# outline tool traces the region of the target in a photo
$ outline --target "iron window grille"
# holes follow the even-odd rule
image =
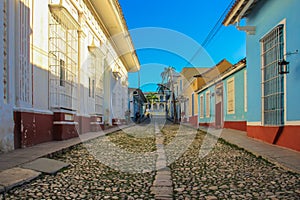
[[[30,11],[29,7],[31,6],[29,0],[23,0],[19,2],[18,10],[19,8],[19,44],[18,48],[19,54],[19,61],[18,59],[19,69],[17,70],[18,86],[19,89],[18,94],[18,100],[26,104],[31,104],[32,102],[32,77],[31,79],[32,73],[32,66],[30,62],[30,33],[31,29],[30,24]]]
[[[264,125],[277,126],[284,125],[284,81],[283,76],[279,74],[278,70],[279,70],[278,62],[283,59],[284,53],[284,45],[283,24],[276,27],[263,38],[261,39],[262,55],[261,53],[262,63],[262,95],[263,117],[263,121]]]
[[[50,86],[49,91],[50,95],[50,108],[59,108],[71,110],[77,110],[77,87],[78,77],[77,72],[78,60],[78,34],[76,29],[70,29],[61,21],[52,14],[50,12],[49,21],[49,76]]]

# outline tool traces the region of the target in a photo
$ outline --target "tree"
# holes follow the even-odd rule
[[[175,68],[170,66],[163,69],[165,70],[161,73],[162,80],[162,82],[163,83],[159,84],[159,90],[163,90],[164,93],[166,88],[168,90],[171,92],[173,105],[173,115],[174,123],[178,122],[177,117],[176,104],[175,100],[174,83],[174,75],[176,75]]]
[[[147,101],[153,104],[155,100],[158,100],[158,98],[155,93],[151,92],[147,94],[146,97]]]

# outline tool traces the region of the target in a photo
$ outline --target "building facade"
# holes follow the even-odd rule
[[[170,107],[171,105],[169,101],[170,95],[170,91],[165,90],[167,91],[163,92],[146,92],[144,93],[147,99],[147,103],[146,104],[145,109],[148,109],[151,115],[161,116],[165,117],[169,115],[171,115],[170,112]]]
[[[144,94],[140,89],[136,88],[129,88],[129,94],[128,92],[129,98],[129,106],[128,110],[130,112],[128,113],[132,121],[136,121],[137,114],[138,112],[141,118],[144,114],[146,110],[147,104],[147,100]]]
[[[247,99],[247,78],[246,63],[245,59],[234,65],[225,65],[223,69],[220,69],[221,64],[217,65],[209,71],[212,75],[204,74],[197,79],[203,79],[203,77],[210,77],[205,83],[204,85],[199,85],[200,87],[195,91],[197,94],[199,105],[199,115],[198,120],[199,126],[208,126],[218,128],[227,128],[239,130],[246,131],[247,109],[247,101],[244,99]],[[218,71],[218,74],[212,72],[214,71]]]
[[[180,73],[180,77],[177,80],[175,86],[175,92],[177,101],[177,105],[178,119],[181,119],[181,122],[188,122],[193,125],[197,127],[198,109],[198,103],[196,94],[194,93],[193,86],[195,80],[194,76],[203,73],[209,69],[210,68],[190,67],[184,67]]]
[[[227,15],[223,23],[225,25],[235,25],[240,31],[246,31],[247,35],[246,39],[248,75],[248,110],[252,111],[248,113],[247,120],[247,133],[249,137],[256,138],[274,144],[300,151],[300,108],[297,101],[300,99],[299,87],[300,83],[299,75],[300,55],[298,51],[300,47],[300,41],[299,37],[300,31],[299,12],[300,2],[296,0],[282,1],[237,0]],[[283,61],[289,62],[289,71],[286,69],[286,65]],[[245,19],[245,26],[240,25],[241,19]]]
[[[113,120],[120,119],[125,119],[125,113],[127,109],[128,91],[127,73],[139,70],[139,63],[133,47],[121,9],[117,1],[75,0],[19,0],[13,1],[5,0],[0,3],[1,34],[2,38],[0,44],[1,53],[0,58],[1,63],[0,76],[0,114],[1,118],[0,131],[0,150],[7,151],[17,148],[22,148],[49,141],[67,139],[91,131],[99,131],[104,124],[112,124]]]

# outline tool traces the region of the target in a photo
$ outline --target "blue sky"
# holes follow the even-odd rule
[[[137,53],[141,66],[140,77],[142,91],[154,90],[156,86],[161,80],[160,74],[166,66],[173,66],[179,72],[185,67],[210,67],[225,58],[233,64],[245,57],[245,33],[237,30],[234,26],[226,27],[222,27],[212,41],[206,46],[202,50],[195,58],[191,61],[197,50],[202,49],[201,45],[224,11],[232,0],[214,0],[210,1],[198,0],[179,1],[163,0],[154,0],[150,1],[142,0],[119,0],[135,47],[137,48]],[[138,87],[138,73],[129,73],[129,87]]]

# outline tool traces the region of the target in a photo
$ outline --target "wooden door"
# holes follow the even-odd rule
[[[223,86],[217,86],[215,89],[215,96],[216,100],[215,111],[215,124],[216,128],[222,128],[223,124]]]

